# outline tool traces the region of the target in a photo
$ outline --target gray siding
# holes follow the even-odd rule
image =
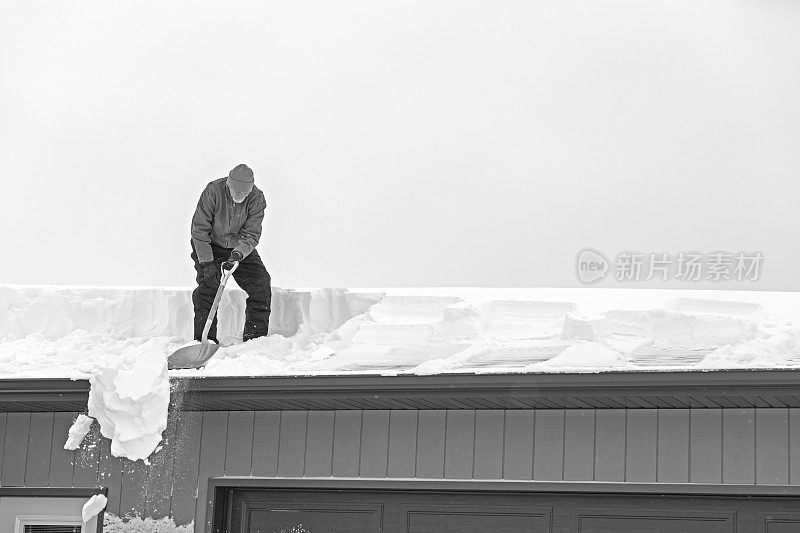
[[[473,478],[478,479],[495,479],[502,478],[503,472],[503,460],[505,429],[504,410],[480,410],[475,412],[475,432]]]
[[[776,485],[800,484],[800,408],[730,409],[539,410],[319,411],[252,412],[247,411],[172,412],[162,447],[147,466],[111,456],[109,441],[100,436],[96,424],[78,452],[63,450],[67,430],[77,413],[0,413],[0,481],[3,486],[109,487],[109,512],[159,517],[169,515],[179,523],[204,524],[208,477],[215,476],[414,478],[659,482],[674,483],[720,483]]]
[[[476,415],[475,410],[464,410],[462,411],[449,411],[447,416],[445,462],[445,468],[444,477],[450,479],[473,478]]]
[[[689,482],[694,483],[720,483],[722,478],[722,409],[699,409],[690,411],[689,448],[690,475]]]

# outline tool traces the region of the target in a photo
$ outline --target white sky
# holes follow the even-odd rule
[[[407,1],[198,2],[4,1],[0,3],[0,208],[3,242],[0,282],[108,285],[192,285],[194,276],[189,257],[189,220],[203,186],[242,161],[250,165],[267,196],[268,212],[259,250],[277,286],[579,286],[574,264],[579,249],[593,246],[613,258],[618,252],[759,251],[765,256],[760,282],[601,282],[599,286],[800,290],[800,215],[800,3],[786,0]]]

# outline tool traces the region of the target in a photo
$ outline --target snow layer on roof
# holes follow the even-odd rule
[[[270,336],[240,343],[246,293],[237,289],[226,290],[219,309],[219,336],[223,346],[205,369],[173,371],[169,375],[298,375],[364,373],[370,374],[472,372],[590,372],[608,370],[633,370],[739,368],[784,368],[800,366],[800,293],[737,291],[697,291],[581,288],[499,289],[454,288],[320,289],[273,289]],[[87,379],[104,368],[136,359],[156,360],[191,342],[192,318],[191,288],[78,287],[0,285],[0,378],[70,377]]]

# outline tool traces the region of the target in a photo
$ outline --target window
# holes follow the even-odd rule
[[[14,533],[84,533],[83,525],[80,518],[59,516],[21,516],[17,515]]]
[[[24,533],[81,533],[81,525],[66,525],[44,524],[28,524],[24,526]]]

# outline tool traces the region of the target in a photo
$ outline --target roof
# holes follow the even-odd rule
[[[183,410],[293,410],[460,409],[535,409],[706,408],[800,407],[800,370],[719,370],[700,372],[611,372],[572,374],[455,374],[426,376],[410,375],[384,376],[377,375],[171,378],[171,408]],[[0,412],[30,411],[81,412],[86,410],[89,388],[88,380],[46,379],[22,379],[18,380],[0,380]]]
[[[245,296],[241,290],[226,290],[220,306],[218,336],[224,345],[202,371],[171,371],[171,377],[273,376],[379,374],[486,374],[633,371],[668,371],[767,368],[800,368],[800,293],[577,288],[497,289],[450,288],[349,290],[338,288],[290,290],[273,287],[269,336],[241,343]],[[128,367],[159,362],[179,347],[192,342],[193,309],[190,289],[20,286],[0,285],[0,378],[89,378],[102,366]]]

